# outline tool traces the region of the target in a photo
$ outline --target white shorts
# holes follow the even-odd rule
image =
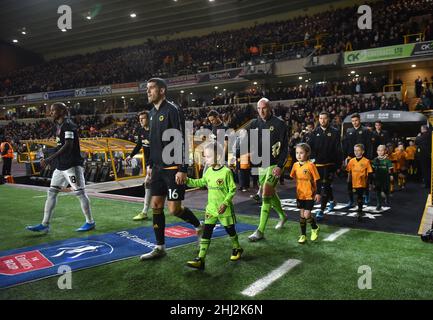
[[[84,169],[80,166],[75,166],[63,171],[55,169],[52,176],[50,187],[67,187],[68,183],[74,191],[81,189],[85,189]]]

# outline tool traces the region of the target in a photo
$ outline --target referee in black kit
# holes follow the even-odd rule
[[[166,255],[165,244],[165,221],[164,208],[165,200],[167,197],[169,213],[193,225],[196,229],[199,238],[203,231],[203,226],[190,209],[183,207],[181,201],[184,200],[188,164],[185,163],[184,146],[186,142],[185,131],[185,122],[183,113],[175,103],[166,101],[167,86],[166,82],[160,78],[153,78],[147,81],[147,89],[148,101],[154,106],[149,113],[150,125],[150,156],[148,164],[147,173],[151,181],[150,185],[151,191],[151,205],[153,216],[153,227],[157,244],[155,248],[150,253],[144,254],[139,259],[144,260],[158,258]],[[182,148],[182,161],[167,163],[168,159],[163,159],[163,149],[173,141],[163,141],[162,136],[167,129],[175,129],[180,131],[182,135],[182,141],[177,147]]]
[[[342,162],[342,153],[340,137],[338,130],[330,125],[330,116],[328,112],[322,111],[319,115],[319,126],[312,131],[310,139],[311,154],[311,158],[314,162],[318,170],[320,177],[317,187],[321,194],[321,205],[320,209],[316,214],[316,219],[318,220],[322,219],[325,212],[325,208],[328,201],[330,202],[327,211],[331,211],[335,208],[335,203],[333,195],[332,184],[335,173],[340,167]]]

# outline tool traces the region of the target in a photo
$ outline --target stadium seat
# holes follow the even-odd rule
[[[105,182],[110,180],[110,166],[108,164],[104,164],[102,167],[98,176],[98,182]]]

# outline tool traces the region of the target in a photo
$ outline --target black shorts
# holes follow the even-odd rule
[[[369,189],[367,188],[353,188],[352,192],[355,194],[357,194],[358,197],[360,197],[364,196]]]
[[[175,177],[178,170],[176,169],[165,169],[158,167],[154,167],[152,170],[150,186],[152,196],[167,196],[167,201],[180,201],[184,200],[186,186],[176,184]]]
[[[298,209],[302,209],[310,211],[313,209],[314,205],[314,200],[303,200],[297,199],[297,207]]]

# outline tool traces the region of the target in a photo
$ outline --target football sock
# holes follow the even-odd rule
[[[381,191],[377,191],[376,194],[377,202],[377,206],[381,206],[382,204],[382,198]]]
[[[306,219],[301,217],[300,220],[301,233],[302,235],[306,235]]]
[[[354,196],[353,192],[352,183],[350,182],[348,182],[348,189],[349,199],[352,204],[354,201]]]
[[[149,209],[151,197],[151,192],[150,188],[145,188],[144,205],[143,210],[142,212],[146,214],[147,214]]]
[[[55,188],[50,187],[47,193],[47,198],[45,204],[43,221],[42,222],[43,225],[48,225],[53,215],[55,206],[56,206],[57,201],[57,197],[59,190]]]
[[[207,251],[210,245],[212,235],[215,224],[205,224],[202,238],[201,238],[200,242],[199,257],[204,259],[206,257]]]
[[[363,199],[362,195],[358,195],[357,199],[358,211],[359,213],[362,212],[363,204]]]
[[[283,210],[281,205],[281,201],[277,193],[275,193],[270,199],[271,206],[278,214],[280,218],[281,219],[287,218]]]
[[[328,197],[326,193],[327,192],[324,192],[322,197],[321,198],[321,205],[320,210],[323,212],[325,209],[328,201]]]
[[[165,217],[164,212],[162,208],[158,209],[152,209],[153,211],[153,227],[157,244],[158,245],[164,245],[165,243],[165,233],[164,235],[165,229]]]
[[[264,195],[261,208],[260,220],[258,230],[263,233],[264,233],[269,216],[269,214],[271,206],[271,198],[269,197],[265,197]]]
[[[234,225],[229,225],[231,226],[225,227],[226,232],[229,234],[232,244],[232,247],[237,249],[241,247],[240,246],[238,239],[238,236],[236,232],[235,227]]]
[[[87,224],[88,223],[94,223],[94,222],[91,211],[90,204],[90,200],[87,195],[85,191],[86,190],[81,190],[77,192],[77,195],[79,199],[81,206],[82,211],[85,216]]]
[[[191,224],[195,227],[197,228],[200,226],[200,222],[190,209],[186,207],[183,207],[181,212],[176,216],[187,222]]]
[[[317,227],[316,220],[312,217],[309,218],[305,221],[308,222],[311,226],[312,229],[317,229],[318,225]]]
[[[210,245],[211,240],[209,239],[202,238],[200,241],[200,245],[199,258],[205,259],[207,252],[208,249]]]
[[[328,197],[328,201],[334,201],[333,191],[332,186],[329,186],[329,188],[328,193],[329,191]]]

